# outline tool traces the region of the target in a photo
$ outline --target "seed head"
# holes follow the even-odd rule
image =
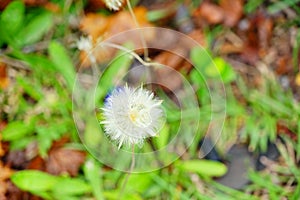
[[[162,101],[155,98],[153,93],[149,91],[142,88],[136,88],[136,89],[126,86],[124,87],[115,89],[111,94],[106,100],[104,107],[102,108],[104,117],[104,120],[100,123],[104,125],[104,131],[110,138],[118,143],[118,148],[120,148],[123,143],[130,145],[135,144],[142,144],[145,138],[150,137],[156,136],[158,132],[161,127],[163,121],[162,119],[163,113],[161,105]]]

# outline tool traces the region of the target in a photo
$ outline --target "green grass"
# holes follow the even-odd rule
[[[299,181],[300,173],[297,163],[300,157],[300,140],[295,141],[283,134],[277,132],[277,123],[283,124],[292,132],[300,136],[300,106],[291,92],[283,89],[276,78],[270,79],[260,74],[262,80],[259,87],[254,88],[243,79],[243,74],[237,73],[229,63],[221,57],[202,49],[192,49],[191,59],[195,67],[190,73],[184,75],[195,89],[200,110],[201,122],[197,130],[197,134],[190,149],[174,163],[167,167],[149,173],[131,174],[122,199],[260,199],[260,196],[254,195],[257,191],[266,193],[270,199],[282,198],[297,199],[300,193]],[[60,1],[56,4],[64,11],[57,15],[41,7],[29,8],[20,1],[13,1],[0,15],[0,58],[10,58],[27,69],[15,68],[14,79],[8,88],[0,91],[0,111],[1,121],[7,121],[7,125],[1,133],[2,141],[9,142],[10,151],[23,150],[30,144],[37,144],[39,156],[46,159],[53,142],[65,136],[72,138],[69,145],[83,148],[73,121],[72,105],[72,93],[76,75],[76,63],[78,63],[78,50],[72,46],[78,38],[78,30],[74,31],[68,21],[72,16],[80,17],[85,1],[75,1],[69,7]],[[213,114],[215,117],[213,123],[218,123],[223,113],[214,113],[211,109],[212,102],[209,88],[216,84],[224,84],[226,96],[216,102],[226,106],[226,117],[223,131],[217,148],[222,156],[234,142],[244,142],[252,152],[266,151],[268,142],[271,141],[277,144],[283,163],[276,163],[274,171],[261,172],[251,171],[247,174],[252,183],[242,191],[228,188],[215,182],[212,177],[224,175],[227,169],[225,164],[197,159],[198,149],[197,145],[204,135]],[[39,171],[21,170],[14,173],[11,178],[12,182],[21,189],[46,199],[117,199],[124,181],[126,174],[104,166],[92,156],[88,157],[76,177],[70,177],[66,175],[55,176]],[[187,141],[191,139],[198,114],[188,106],[193,102],[189,99],[183,102],[186,107],[182,110],[161,91],[156,91],[164,100],[164,108],[167,115],[167,124],[162,131],[162,136],[152,140],[152,145],[146,144],[145,149],[152,152],[152,148],[162,149],[175,137],[178,127],[182,124],[184,134],[181,139]],[[96,89],[96,106],[100,108],[107,93],[114,88],[115,76],[126,72],[133,61],[131,57],[124,56],[120,50],[116,59],[104,74]],[[86,129],[84,133],[84,141],[96,152],[106,148],[98,145],[104,140],[102,135],[95,135],[101,127],[86,116]],[[289,7],[293,9],[298,1],[279,1],[268,6],[268,12],[274,13]],[[246,1],[245,10],[248,14],[256,11],[264,1]],[[294,67],[298,66],[299,42],[296,42],[293,51]],[[93,95],[86,95],[78,103],[88,106]],[[161,154],[159,159],[171,159],[177,155]],[[163,13],[152,13],[152,19],[160,18]],[[282,134],[284,143],[277,141],[278,134]],[[186,121],[180,124],[181,115],[186,116]],[[101,120],[101,112],[97,112],[97,120]],[[131,45],[127,43],[126,48],[130,49]],[[201,1],[194,1],[195,5]],[[69,43],[68,37],[73,41]],[[290,182],[293,186],[289,187]]]

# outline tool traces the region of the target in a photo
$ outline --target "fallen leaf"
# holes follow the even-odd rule
[[[298,140],[297,135],[296,133],[292,132],[289,128],[282,124],[278,123],[277,123],[276,127],[278,135],[279,134],[283,134],[289,137],[293,140],[296,141]]]
[[[203,47],[207,47],[207,41],[205,35],[202,30],[198,29],[196,29],[194,30],[188,34],[188,36],[195,40],[197,42]]]
[[[97,43],[107,39],[119,33],[123,32],[137,28],[137,27],[129,12],[124,10],[115,14],[111,16],[106,16],[99,14],[93,13],[89,13],[81,20],[80,25],[80,30],[85,34],[92,37],[93,45],[95,48]],[[140,39],[141,35],[138,31],[134,33],[129,33],[123,36],[115,37],[108,42],[118,44],[123,44],[129,41],[134,43],[133,45],[137,47],[141,47],[142,45]],[[95,57],[97,62],[101,63],[109,61],[114,55],[117,49],[107,48],[101,48],[98,46],[94,49],[93,54]],[[142,7],[137,7],[133,10],[138,21],[139,27],[152,27],[153,25],[147,21],[147,12],[146,8]],[[87,52],[81,51],[80,56],[81,63],[85,66],[89,66],[90,64],[89,60],[86,60],[87,56]],[[144,34],[145,41],[147,42],[154,39],[154,33],[148,32]]]
[[[0,172],[1,170],[0,177],[0,181],[2,181],[6,180],[11,176],[13,172],[9,167],[5,166],[4,166],[2,162],[0,162]]]
[[[97,11],[98,9],[105,8],[105,3],[101,0],[89,0],[87,6],[87,10],[92,11]]]
[[[17,187],[9,180],[5,183],[7,183],[7,191],[3,200],[17,200],[21,199],[32,200],[43,200],[39,197],[35,196],[34,195],[29,193],[30,192],[25,192],[21,190]],[[0,199],[2,200],[1,197]]]
[[[12,1],[10,0],[1,0],[0,3],[0,10],[2,10]]]
[[[90,35],[93,39],[94,41],[98,39],[97,38],[103,35],[106,31],[110,23],[111,18],[100,14],[94,13],[89,13],[84,17],[83,17],[80,23],[80,30],[84,33]]]
[[[53,3],[51,2],[47,2],[44,6],[44,8],[54,13],[58,13],[62,10],[61,9],[58,4]]]
[[[35,157],[29,164],[27,168],[30,169],[34,169],[48,172],[49,173],[55,175],[68,174],[71,176],[76,176],[78,173],[80,166],[84,163],[86,154],[82,151],[71,149],[69,149],[65,148],[65,144],[70,140],[66,137],[64,137],[59,140],[54,142],[50,150],[46,159],[43,159],[39,156]]]
[[[132,29],[137,28],[135,23],[128,11],[123,11],[111,16],[105,16],[100,14],[94,13],[89,13],[81,20],[80,25],[80,30],[84,33],[91,36],[95,42],[100,38],[103,40],[121,32]],[[140,27],[148,27],[153,25],[147,21],[147,12],[146,8],[142,7],[135,7],[134,12]]]
[[[295,81],[296,85],[300,87],[300,74],[299,72],[296,76]]]
[[[170,52],[165,51],[161,53],[156,57],[154,59],[155,62],[159,63],[171,68],[176,69],[181,69],[182,63],[184,60],[183,58],[177,55]],[[186,52],[182,49],[180,49],[178,48],[177,52],[180,51],[183,53]]]
[[[5,155],[5,151],[6,152],[3,146],[2,139],[2,134],[0,134],[0,158]],[[1,131],[5,128],[7,123],[3,121],[0,121],[0,131]]]
[[[288,55],[283,55],[285,56],[281,56],[277,57],[276,62],[276,72],[278,75],[282,75],[287,74],[293,69],[292,60],[290,56]]]
[[[271,18],[264,16],[259,20],[257,25],[258,27],[258,35],[260,43],[260,48],[266,50],[266,52],[268,48],[270,43],[273,31],[273,22]],[[264,56],[263,54],[262,56]]]
[[[239,21],[241,18],[243,14],[243,0],[221,0],[220,3],[220,7],[222,8],[224,15],[224,24],[227,26],[232,27],[236,25]]]
[[[219,53],[223,55],[231,54],[242,53],[244,48],[242,47],[244,46],[237,46],[231,43],[225,42],[227,43],[222,44],[219,50]]]
[[[192,67],[191,63],[190,63],[184,59],[189,56],[190,46],[184,41],[177,40],[177,43],[171,42],[172,46],[172,51],[176,53],[167,52],[169,51],[164,51],[155,57],[153,61],[160,64],[165,65],[165,67],[157,68],[155,71],[157,80],[160,84],[165,86],[168,90],[174,91],[178,89],[182,86],[182,77],[179,76],[179,72],[184,72],[188,73]],[[205,46],[206,44],[206,40],[204,35],[202,31],[196,29],[187,35],[199,43],[200,45]]]
[[[57,175],[66,174],[66,173],[72,176],[76,176],[78,173],[80,166],[84,163],[85,159],[85,153],[81,151],[71,149],[63,148],[58,148],[60,149],[55,149],[51,151],[50,150],[49,156],[46,162],[46,171],[50,173],[51,174]]]
[[[6,180],[10,178],[10,177],[13,173],[13,171],[9,168],[6,166],[5,167],[1,161],[0,163],[0,199],[3,200],[1,199],[6,199],[5,197],[6,191],[7,193],[8,186]]]
[[[219,6],[218,5],[207,2],[203,2],[200,6],[195,12],[194,16],[198,17],[202,17],[204,19],[210,24],[218,24],[224,21],[225,14],[222,8]]]
[[[258,50],[254,45],[254,47],[250,44],[248,43],[243,49],[242,53],[240,57],[241,59],[247,63],[252,64],[250,65],[255,65],[258,60],[259,60]]]
[[[8,87],[9,83],[9,79],[7,73],[7,68],[6,64],[0,62],[0,89],[4,89]]]
[[[154,58],[154,62],[164,65],[163,67],[157,68],[156,67],[155,72],[156,82],[163,86],[167,89],[171,91],[174,91],[180,88],[182,84],[182,77],[180,76],[178,71],[188,71],[192,68],[191,64],[184,60],[184,58],[176,54],[168,52],[169,51],[164,51]],[[188,52],[187,50],[178,46],[175,51],[181,55],[187,54]]]
[[[27,164],[27,160],[28,161],[26,157],[25,151],[19,150],[15,150],[13,151],[9,151],[7,155],[6,156],[6,164],[12,168],[15,169],[22,169],[26,168]]]

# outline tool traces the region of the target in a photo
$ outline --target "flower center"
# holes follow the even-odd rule
[[[149,111],[144,105],[140,104],[136,105],[137,104],[134,104],[130,106],[129,113],[129,117],[132,123],[137,126],[140,127],[148,127],[152,122],[152,120]]]

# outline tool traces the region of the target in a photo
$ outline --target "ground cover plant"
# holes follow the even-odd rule
[[[68,1],[48,0],[39,0],[0,1],[0,199],[209,199],[300,199],[299,177],[300,143],[300,89],[300,37],[299,26],[300,2],[296,0],[273,1],[237,0],[152,1],[134,0],[130,1],[88,0]],[[128,98],[141,97],[130,111],[129,118],[134,126],[131,130],[139,130],[140,139],[123,138],[105,124],[114,122],[106,118],[111,116],[107,101],[111,101],[113,94],[130,94]],[[128,92],[122,93],[127,86],[139,88],[140,93]],[[162,115],[162,127],[154,126],[154,114],[159,119]],[[146,98],[157,111],[153,114],[147,108]],[[138,155],[152,155],[149,159]],[[123,98],[119,104],[123,105]]]

